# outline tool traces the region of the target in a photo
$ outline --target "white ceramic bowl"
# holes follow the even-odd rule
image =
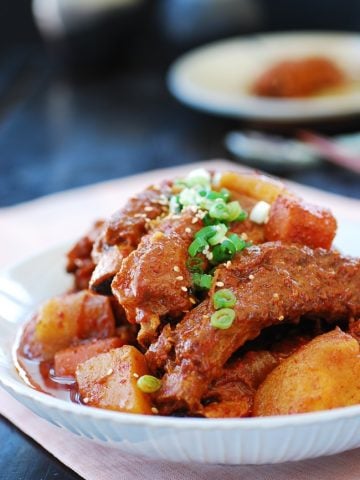
[[[318,120],[360,114],[360,35],[347,33],[322,32],[300,33],[302,32],[258,35],[223,40],[198,48],[180,57],[170,68],[168,75],[168,86],[173,95],[183,102],[192,107],[219,115],[233,117],[275,122],[289,122]],[[339,91],[335,94],[299,99],[272,99],[254,96],[249,92],[249,88],[258,76],[273,64],[281,60],[324,55],[338,64],[353,82],[353,86]]]
[[[120,413],[87,407],[63,401],[34,390],[22,382],[13,365],[12,350],[19,327],[30,315],[41,301],[68,288],[72,280],[64,272],[64,254],[68,245],[47,251],[18,264],[0,274],[0,381],[4,388],[18,400],[37,414],[54,424],[81,436],[107,443],[124,451],[154,458],[176,461],[229,464],[253,464],[276,463],[332,454],[360,446],[360,406],[337,409],[317,413],[263,418],[235,419],[210,419],[145,416]],[[359,253],[359,225],[340,224],[338,244],[345,251],[348,246],[351,253]]]

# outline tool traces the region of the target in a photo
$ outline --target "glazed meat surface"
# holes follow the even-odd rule
[[[94,243],[101,232],[104,222],[102,221],[98,221],[93,225],[92,229],[75,244],[67,254],[67,262],[66,269],[68,273],[74,274],[74,284],[76,290],[80,290],[87,289],[89,284],[90,279],[95,266],[91,255]]]
[[[187,407],[190,411],[199,409],[200,401],[210,382],[218,377],[223,366],[230,356],[247,341],[258,336],[263,328],[283,322],[296,322],[303,316],[323,318],[329,321],[360,315],[360,260],[343,257],[338,253],[294,245],[286,245],[275,242],[252,247],[234,259],[229,268],[222,266],[217,269],[214,281],[235,293],[237,302],[234,308],[236,315],[233,325],[226,330],[216,329],[210,324],[210,318],[214,311],[211,296],[197,307],[187,314],[174,330],[167,328],[160,336],[158,342],[152,345],[147,353],[147,359],[151,369],[164,368],[166,373],[163,378],[162,387],[157,396],[157,402],[168,412]]]
[[[190,273],[186,266],[188,255],[187,251],[195,233],[201,228],[202,221],[193,223],[194,214],[190,211],[185,211],[180,215],[170,216],[166,218],[159,224],[155,233],[144,236],[137,249],[132,252],[123,262],[120,270],[112,284],[112,291],[119,302],[125,310],[128,321],[141,323],[147,331],[147,339],[143,339],[143,343],[148,343],[154,340],[155,332],[160,322],[160,317],[167,315],[176,317],[190,310],[195,302],[190,295],[191,279]]]
[[[138,245],[141,239],[152,227],[152,222],[155,222],[157,218],[167,213],[168,207],[169,183],[163,183],[160,187],[152,186],[129,200],[124,207],[114,213],[106,224],[102,233],[98,238],[96,243],[92,252],[92,257],[96,267],[92,275],[90,282],[90,287],[94,290],[102,292],[110,293],[110,285],[114,276],[120,269],[123,259],[127,257]]]

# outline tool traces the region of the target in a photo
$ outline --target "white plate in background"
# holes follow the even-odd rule
[[[173,63],[168,73],[168,86],[173,95],[186,104],[197,109],[224,116],[276,122],[311,121],[360,114],[360,35],[347,33],[315,32],[311,33],[284,33],[257,35],[224,40],[201,47],[186,54]],[[250,93],[249,87],[259,75],[269,67],[280,60],[320,55],[336,62],[349,78],[353,81],[353,85],[330,95],[309,97],[302,99],[271,99],[255,96]]]

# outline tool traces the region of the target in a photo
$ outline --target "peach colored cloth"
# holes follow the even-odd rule
[[[180,479],[203,480],[239,479],[254,480],[303,480],[307,479],[318,480],[354,480],[360,478],[360,448],[335,456],[274,466],[245,466],[237,467],[179,464],[139,458],[125,454],[115,449],[99,445],[56,427],[37,417],[6,393],[0,389],[0,413],[7,418],[61,461],[87,480],[134,480],[146,478],[153,478],[157,480],[176,480]],[[128,196],[159,179],[181,174],[201,164],[143,174],[54,195],[21,205],[0,210],[0,267],[63,241],[75,238],[83,233],[94,219],[108,215],[125,201]],[[294,184],[290,187],[310,201],[331,207],[335,215],[360,221],[360,202]],[[223,161],[212,161],[210,167],[230,168],[235,169],[236,165]]]

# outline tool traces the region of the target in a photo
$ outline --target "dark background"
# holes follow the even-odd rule
[[[193,111],[177,103],[167,91],[164,78],[168,66],[179,54],[198,44],[226,36],[262,31],[312,29],[360,31],[360,1],[314,0],[266,0],[256,2],[257,14],[253,18],[228,27],[215,23],[211,29],[206,29],[201,21],[185,34],[169,23],[172,13],[169,9],[174,0],[167,0],[168,10],[164,9],[165,2],[149,0],[141,11],[124,19],[121,14],[113,13],[65,37],[45,43],[34,24],[29,0],[1,0],[0,9],[0,206],[8,206],[56,191],[165,166],[187,163],[213,157],[229,157],[223,145],[223,137],[230,129],[250,126],[244,122],[223,119]],[[0,479],[25,479],[78,478],[2,418],[0,422]],[[359,176],[328,164],[323,164],[318,167],[297,172],[281,172],[285,177],[334,192],[360,197]],[[334,133],[353,131],[359,128],[359,118],[351,122],[317,126],[320,131]],[[284,135],[292,134],[291,129],[284,129]]]
[[[228,28],[215,24],[209,31],[200,20],[188,34],[171,35],[180,21],[170,26],[171,8],[164,9],[164,2],[150,1],[132,17],[123,18],[122,14],[113,13],[60,40],[44,43],[34,24],[29,0],[1,0],[0,12],[0,206],[7,206],[56,191],[159,167],[191,162],[212,157],[230,157],[223,145],[224,134],[231,129],[250,126],[238,121],[226,120],[193,111],[177,103],[167,91],[164,78],[168,65],[182,52],[198,44],[234,34],[276,30],[315,29],[360,30],[360,1],[322,1],[306,0],[295,2],[291,0],[257,1],[257,17],[249,20],[248,25],[242,20]],[[295,180],[344,194],[359,196],[358,177],[336,167],[321,167],[294,173],[280,172]],[[321,126],[324,131],[346,132],[358,128],[357,121],[351,125]]]

